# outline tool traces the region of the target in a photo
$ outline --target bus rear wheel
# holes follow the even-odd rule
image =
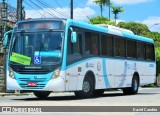
[[[128,88],[124,88],[123,91],[124,94],[127,95],[133,95],[138,93],[138,89],[139,85],[138,76],[136,75],[135,74],[132,80],[132,86]]]
[[[51,92],[47,91],[35,91],[33,92],[36,97],[40,99],[44,99],[48,97]]]
[[[86,77],[83,82],[82,91],[78,91],[74,92],[77,97],[82,98],[86,98],[91,97],[94,90],[94,84],[92,78],[91,80],[91,76],[86,76]]]

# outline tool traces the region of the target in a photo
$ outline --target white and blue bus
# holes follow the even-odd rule
[[[39,98],[44,98],[48,97],[50,93],[55,91],[74,92],[76,96],[86,98],[95,95],[102,95],[106,89],[122,89],[124,94],[137,94],[139,86],[150,84],[155,82],[156,76],[156,67],[155,54],[154,41],[151,39],[135,35],[132,33],[111,28],[107,28],[82,22],[76,21],[69,19],[32,19],[18,22],[13,30],[5,33],[4,45],[9,47],[8,53],[7,70],[6,76],[7,82],[7,90],[18,90],[31,91]],[[10,39],[7,35],[12,34]]]

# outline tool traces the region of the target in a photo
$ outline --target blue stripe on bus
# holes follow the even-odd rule
[[[123,36],[127,38],[128,39],[138,40],[141,41],[151,43],[155,44],[154,43],[153,39],[148,38],[141,36],[139,36],[134,34],[130,34],[125,32],[121,32]]]
[[[111,87],[111,86],[108,79],[106,67],[106,59],[104,57],[102,60],[103,72],[104,79],[106,87],[107,89],[107,87]]]

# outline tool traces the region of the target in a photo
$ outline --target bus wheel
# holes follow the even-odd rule
[[[36,97],[40,99],[44,99],[48,97],[51,92],[47,91],[35,91],[33,92]]]
[[[85,78],[83,83],[82,90],[83,91],[78,91],[74,92],[77,97],[82,98],[87,98],[91,96],[93,92],[94,88],[94,84],[92,78],[91,80],[91,76],[90,78],[89,76]]]
[[[133,95],[138,93],[138,89],[139,85],[138,76],[136,75],[135,74],[132,80],[132,87],[126,88],[123,89],[123,93],[127,95]]]
[[[100,90],[96,90],[93,92],[93,96],[102,96],[105,90],[103,89],[98,89]]]

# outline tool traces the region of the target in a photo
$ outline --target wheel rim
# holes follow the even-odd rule
[[[84,80],[83,87],[83,91],[85,92],[89,92],[90,88],[90,86],[89,82],[85,81]]]
[[[138,84],[136,78],[134,81],[134,91],[137,91],[138,87]]]

